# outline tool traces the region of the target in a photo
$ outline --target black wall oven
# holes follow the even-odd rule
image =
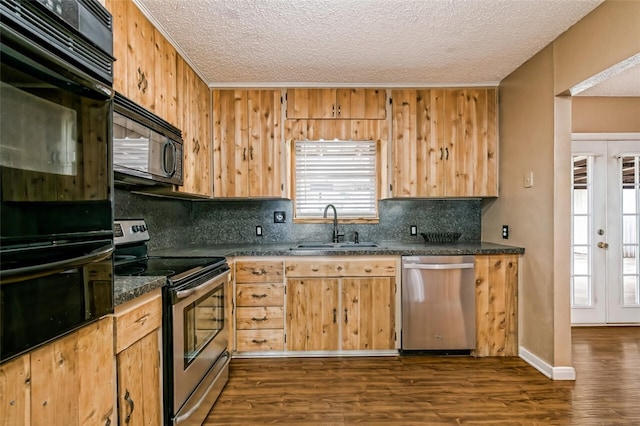
[[[112,16],[96,0],[0,0],[0,68],[0,363],[113,311],[113,230],[111,143],[112,111]]]

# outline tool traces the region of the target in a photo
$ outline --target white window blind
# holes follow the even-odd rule
[[[376,175],[376,141],[311,141],[295,141],[295,198],[296,218],[321,218],[326,204],[334,204],[340,218],[372,218],[377,216]]]

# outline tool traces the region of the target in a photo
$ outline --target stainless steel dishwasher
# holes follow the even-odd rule
[[[459,353],[459,351],[475,349],[475,289],[474,256],[403,256],[402,261],[402,318],[401,351],[434,351]]]

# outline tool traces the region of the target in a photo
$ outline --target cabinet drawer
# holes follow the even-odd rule
[[[273,283],[269,284],[236,284],[236,304],[238,307],[247,306],[277,306],[282,307],[284,304],[284,283]]]
[[[284,333],[282,329],[265,329],[263,330],[237,330],[237,350],[240,352],[263,351],[284,351]]]
[[[162,313],[162,300],[159,292],[155,293],[151,295],[142,297],[120,306],[116,307],[115,312],[116,346],[116,353],[120,352],[153,331],[161,327]]]
[[[396,276],[396,265],[397,261],[394,259],[372,259],[362,260],[309,260],[299,261],[295,260],[286,262],[286,274],[288,278],[293,277],[338,277],[349,276],[353,277],[364,276]]]
[[[283,262],[260,261],[254,262],[236,262],[236,283],[258,283],[281,282],[283,281]]]
[[[283,307],[238,307],[236,313],[236,319],[237,329],[241,330],[252,329],[275,329],[284,327],[284,311]]]

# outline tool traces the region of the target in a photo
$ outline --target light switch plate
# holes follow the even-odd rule
[[[525,188],[529,188],[533,187],[533,172],[531,171],[529,171],[525,173],[524,178],[524,186]]]
[[[263,234],[262,227],[258,225],[257,227],[256,225],[256,236],[257,236],[261,237]]]
[[[417,236],[417,225],[411,225],[410,228],[410,235],[413,236]]]

